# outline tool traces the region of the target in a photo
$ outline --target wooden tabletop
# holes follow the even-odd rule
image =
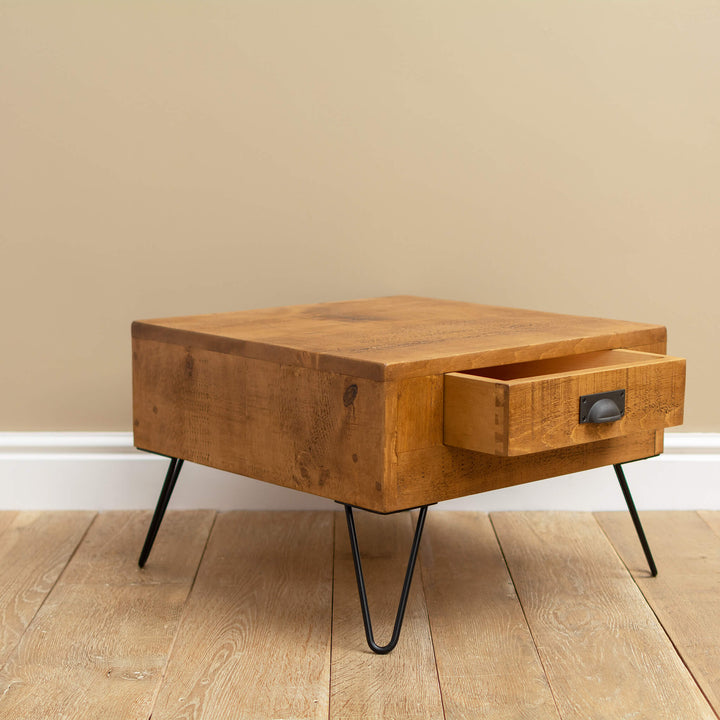
[[[133,323],[133,337],[191,346],[224,353],[352,375],[382,381],[621,347],[651,345],[665,340],[666,328],[658,325],[551,313],[411,296],[392,296],[379,298],[140,321]]]

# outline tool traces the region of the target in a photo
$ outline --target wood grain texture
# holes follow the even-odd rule
[[[169,511],[165,516],[149,558],[144,568],[138,568],[137,562],[150,522],[151,513],[143,511],[114,511],[101,513],[96,520],[97,528],[86,536],[63,575],[63,583],[77,585],[102,583],[108,585],[162,585],[177,584],[186,585],[192,582],[202,555],[214,517],[214,512],[205,510],[179,512]]]
[[[169,512],[145,570],[135,565],[150,513],[102,513],[88,531],[0,673],[0,718],[11,720],[46,720],[50,718],[317,718],[556,718],[546,696],[550,685],[561,718],[693,718],[716,718],[685,670],[685,664],[717,711],[718,625],[720,512],[642,514],[661,573],[650,579],[628,514],[598,514],[603,529],[586,515],[516,514],[492,515],[522,603],[522,609],[485,515],[430,510],[408,615],[399,646],[390,657],[372,656],[365,644],[344,518],[338,514],[332,682],[330,676],[329,632],[332,601],[333,513],[239,513],[219,518],[205,556],[201,559],[213,512]],[[357,512],[377,635],[382,642],[390,633],[412,533],[410,514],[382,518]],[[36,532],[57,539],[57,529],[39,513],[0,513],[0,537],[26,515],[15,558]],[[57,552],[52,542],[37,545],[31,561],[39,567]],[[198,583],[188,600],[188,588],[197,571]],[[634,582],[616,552],[635,575]]]
[[[488,516],[480,513],[434,512],[429,514],[423,542],[422,575],[429,615],[446,720],[475,720],[480,717],[489,720],[560,720],[557,708]]]
[[[398,409],[397,432],[397,452],[401,453],[410,451],[443,446],[444,437],[444,375],[431,375],[422,377],[404,379],[396,384]],[[641,350],[663,355],[665,343],[658,343]],[[633,346],[633,351],[642,349]]]
[[[18,511],[0,511],[0,535],[8,528],[11,526],[19,514]]]
[[[594,372],[598,370],[615,367],[627,367],[635,365],[651,365],[665,362],[666,356],[661,353],[640,352],[635,349],[615,349],[557,357],[544,358],[518,363],[506,364],[469,370],[464,372],[480,377],[496,379],[509,382],[545,376],[571,376],[579,372],[586,371]]]
[[[396,383],[381,383],[265,363],[231,356],[137,340],[134,381],[135,444],[140,447],[379,511],[388,512],[565,473],[652,456],[658,452],[654,432],[593,443],[582,448],[535,455],[532,459],[515,458],[499,462],[495,457],[443,445],[443,376],[413,378]]]
[[[336,528],[330,716],[335,720],[376,720],[382,718],[435,720],[443,717],[442,706],[419,567],[413,580],[399,643],[390,655],[379,656],[372,653],[366,643],[358,594],[345,517],[338,512]],[[413,526],[409,513],[384,517],[357,511],[355,517],[371,616],[376,642],[384,645],[391,636],[413,535]]]
[[[514,483],[518,474],[530,480],[653,455],[658,444],[648,449],[647,439],[624,439],[613,445],[600,445],[606,435],[621,431],[593,428],[566,442],[596,441],[566,465],[567,453],[536,459],[525,468],[515,464],[495,465],[482,458],[452,453],[443,443],[443,372],[589,353],[623,347],[665,349],[665,329],[657,326],[410,297],[398,297],[138,322],[133,325],[133,381],[135,446],[381,512],[389,512]],[[557,426],[534,413],[519,431],[526,452],[557,446],[557,438],[546,438]],[[636,426],[623,426],[624,433],[657,427],[643,416]],[[653,396],[646,406],[655,407],[659,401]],[[423,474],[418,484],[415,477],[419,467]]]
[[[699,514],[703,519],[719,537],[720,535],[720,511],[699,511]]]
[[[659,570],[658,577],[651,578],[631,520],[626,513],[596,513],[598,521],[634,577],[640,589],[673,642],[678,652],[720,717],[720,536],[695,512],[647,512],[642,514],[642,522]]]
[[[679,657],[600,528],[590,514],[532,513],[499,513],[491,516],[561,715],[565,719],[619,720],[626,718],[715,720],[715,715]]]
[[[397,479],[397,508],[418,506],[428,502],[434,502],[520,484],[579,471],[653,456],[658,453],[656,432],[647,432],[529,455],[506,458],[442,445],[398,454]]]
[[[439,446],[443,445],[443,397],[444,375],[433,375],[406,379],[397,383],[397,402],[398,412],[396,425],[397,433],[397,453]]]
[[[185,347],[135,339],[133,368],[134,436],[135,446],[224,470],[381,511],[394,494],[392,486],[384,487],[389,479],[385,421],[386,404],[383,384],[360,378],[288,366],[189,347]]]
[[[468,373],[453,373],[445,376],[445,442],[450,445],[505,456],[515,456],[673,426],[682,423],[685,385],[685,360],[622,350],[615,350],[544,361],[537,361]],[[580,397],[613,390],[625,390],[624,416],[618,421],[600,424],[579,422]]]
[[[169,532],[157,535],[155,563],[162,557],[166,570],[150,582],[147,573],[136,567],[137,556],[149,518],[149,513],[103,513],[97,517],[77,555],[71,562],[24,634],[19,645],[0,674],[0,717],[29,719],[62,718],[116,718],[122,720],[148,718],[185,602],[214,516],[212,512],[169,513],[165,519]],[[183,536],[183,542],[166,547],[173,536]]]
[[[666,331],[662,326],[559,314],[408,296],[381,298],[142,321],[133,324],[133,336],[289,365],[329,371],[381,381],[448,372],[546,357],[567,355],[619,347],[648,346],[665,343]]]
[[[510,451],[510,388],[507,383],[487,378],[481,378],[471,374],[451,373],[444,376],[444,383],[443,440],[446,445],[501,456],[520,454]]]
[[[332,587],[333,513],[291,513],[235,512],[219,515],[183,619],[164,683],[152,713],[153,720],[173,718],[225,718],[261,720],[276,718],[304,720],[328,718]]]
[[[0,516],[0,639],[0,668],[4,665],[68,562],[94,517],[94,512],[2,512]]]
[[[394,507],[387,509],[400,509],[472,494],[620,462],[626,462],[656,455],[663,450],[663,431],[646,432],[590,443],[576,448],[568,447],[553,451],[536,453],[529,457],[498,458],[488,454],[443,445],[444,382],[440,375],[406,379],[396,383],[398,404],[396,475],[397,494]],[[630,350],[662,354],[666,348],[663,340],[644,347],[633,346]]]

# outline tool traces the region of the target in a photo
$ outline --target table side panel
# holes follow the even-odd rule
[[[543,452],[520,456],[504,457],[444,446],[428,448],[399,454],[397,477],[398,488],[397,499],[398,508],[419,506],[428,502],[437,502],[618,463],[623,463],[656,455],[659,451],[656,441],[657,432],[651,431]]]
[[[650,430],[565,448],[513,457],[503,457],[446,446],[443,442],[444,375],[410,378],[398,382],[398,418],[409,418],[408,422],[398,424],[397,450],[397,509],[449,499],[616,463],[631,461],[659,454],[663,448],[663,431]],[[659,342],[626,348],[660,354],[666,353],[665,339]]]
[[[136,447],[307,492],[378,510],[394,495],[394,484],[388,489],[385,482],[388,458],[385,428],[386,418],[385,383],[325,372],[144,339],[133,338],[133,361],[134,435]]]

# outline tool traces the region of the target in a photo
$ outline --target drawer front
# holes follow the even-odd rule
[[[444,380],[444,444],[501,456],[515,456],[582,444],[648,430],[658,430],[682,423],[685,381],[685,359],[627,350],[610,350],[599,352],[446,374]],[[605,397],[595,398],[591,396],[620,391],[609,398],[617,400],[617,414]],[[604,401],[588,419],[587,409],[599,400]],[[581,414],[581,404],[583,397],[585,410]]]

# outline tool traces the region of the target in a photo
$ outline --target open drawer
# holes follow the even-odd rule
[[[685,360],[662,355],[618,349],[449,373],[444,376],[444,444],[501,456],[515,456],[571,446],[643,431],[658,430],[682,423],[685,381]]]

